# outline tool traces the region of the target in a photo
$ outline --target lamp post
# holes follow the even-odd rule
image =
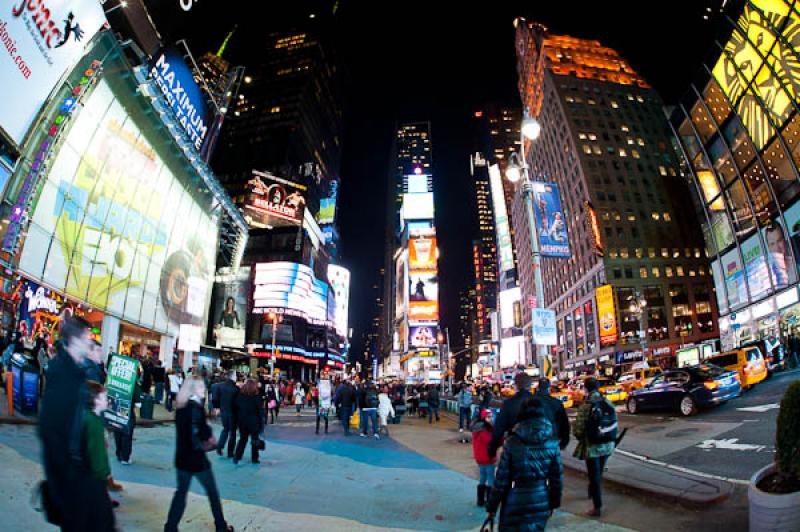
[[[276,334],[277,324],[279,320],[279,315],[275,312],[270,312],[268,316],[272,323],[273,330],[272,333],[272,350],[270,360],[270,378],[274,378],[274,367],[276,356]]]
[[[541,259],[538,235],[538,228],[533,209],[533,184],[530,179],[528,166],[525,155],[525,140],[536,140],[541,132],[541,126],[537,120],[527,115],[527,109],[521,125],[520,144],[520,154],[512,153],[505,171],[506,178],[512,183],[516,183],[522,180],[521,186],[525,201],[525,210],[529,229],[533,263],[536,305],[542,307],[544,300],[544,292],[541,271]],[[544,359],[547,354],[547,349],[545,345],[536,344],[536,362],[538,367],[542,369]]]

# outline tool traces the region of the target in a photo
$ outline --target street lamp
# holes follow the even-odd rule
[[[538,228],[533,209],[533,185],[530,179],[525,153],[525,139],[535,141],[541,134],[541,125],[536,119],[529,116],[526,108],[520,129],[520,154],[512,153],[507,164],[505,172],[506,177],[511,183],[516,183],[522,180],[522,191],[524,195],[526,215],[529,227],[533,264],[536,303],[539,307],[544,301],[544,292],[541,271],[541,259],[538,236]],[[544,359],[547,355],[547,346],[536,343],[536,361],[539,368],[543,367]]]
[[[121,0],[117,5],[109,9],[104,11],[106,15],[118,9],[122,8],[126,8],[128,4],[126,0]]]
[[[270,360],[270,378],[274,378],[274,367],[276,356],[276,334],[277,324],[279,321],[279,315],[275,312],[271,312],[268,314],[268,318],[272,323],[272,350]]]

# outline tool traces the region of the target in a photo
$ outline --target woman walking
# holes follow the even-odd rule
[[[249,436],[251,443],[251,463],[256,464],[260,463],[258,454],[260,442],[260,435],[264,427],[264,418],[263,403],[259,396],[257,382],[250,377],[245,383],[236,399],[236,408],[239,431],[239,438],[234,458],[234,463],[238,464],[242,457]]]
[[[268,380],[265,389],[265,397],[267,408],[270,418],[269,424],[274,424],[276,416],[278,415],[280,402],[277,389],[271,380]]]
[[[380,419],[380,424],[386,435],[389,436],[388,421],[390,414],[393,418],[395,415],[395,411],[388,394],[388,389],[385,385],[378,397],[378,415]]]
[[[183,379],[172,369],[168,369],[168,382],[169,388],[166,401],[166,409],[170,412],[172,412],[173,404],[180,389],[183,382]]]
[[[526,399],[520,409],[518,422],[505,442],[494,482],[486,507],[488,514],[492,518],[500,505],[499,531],[509,530],[544,531],[549,518],[561,502],[563,472],[558,439],[553,437],[553,427],[544,415],[544,409],[538,398]]]
[[[294,396],[293,401],[295,405],[296,409],[296,415],[299,417],[305,400],[305,394],[302,385],[298,382],[294,388]]]
[[[207,422],[203,401],[206,391],[202,378],[193,377],[184,382],[176,398],[176,454],[175,463],[177,471],[178,486],[171,503],[167,520],[164,528],[165,532],[177,532],[178,526],[185,509],[187,495],[192,478],[196,477],[201,483],[206,491],[214,518],[216,532],[232,532],[234,528],[225,522],[217,486],[206,453],[216,448],[216,441]]]

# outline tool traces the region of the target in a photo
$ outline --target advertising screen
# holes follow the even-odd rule
[[[397,259],[395,263],[395,277],[396,281],[395,288],[395,319],[403,319],[406,310],[406,306],[408,285],[406,282],[406,262],[402,253]]]
[[[734,249],[721,257],[722,267],[722,273],[724,277],[729,306],[734,308],[747,302],[747,294],[743,269],[740,257],[737,249]]]
[[[525,364],[526,358],[526,342],[524,336],[515,336],[517,337],[501,338],[499,361],[501,368],[508,368],[516,366],[520,364]]]
[[[711,265],[715,288],[716,295],[720,313],[726,313],[729,307],[727,297],[725,291],[725,287],[721,270],[720,261],[716,260],[711,263]]]
[[[245,333],[248,297],[250,292],[250,267],[242,267],[235,271],[228,268],[220,269],[215,276],[214,293],[213,297],[214,305],[212,313],[213,325],[212,344],[219,348],[225,347],[242,348],[245,343]]]
[[[409,338],[408,345],[412,348],[419,348],[432,347],[436,345],[437,337],[437,328],[434,326],[411,326],[409,329]]]
[[[552,183],[534,182],[533,186],[535,211],[539,233],[540,254],[543,256],[569,258],[570,254],[567,234],[566,221],[561,205],[558,186]]]
[[[437,241],[436,237],[427,238],[423,237],[409,239],[408,243],[409,257],[409,269],[416,270],[437,269]]]
[[[603,285],[596,289],[597,310],[599,319],[600,341],[600,346],[614,345],[617,341],[618,336],[614,300],[613,287],[610,285]]]
[[[595,253],[599,256],[604,256],[604,246],[602,242],[599,225],[597,218],[596,212],[591,202],[585,200],[584,205],[586,216],[586,220],[587,226],[591,234],[595,249]]]
[[[438,273],[434,270],[420,270],[418,271],[409,271],[408,294],[408,317],[409,321],[438,321]]]
[[[403,194],[402,218],[405,220],[424,219],[434,219],[434,208],[433,193],[429,192],[424,193],[413,193]]]
[[[0,8],[0,41],[3,45],[0,54],[0,78],[2,82],[2,104],[0,108],[0,125],[16,143],[21,144],[47,97],[63,75],[82,55],[86,45],[105,22],[102,5],[96,0],[51,0],[29,1],[18,0],[3,2]]]
[[[406,176],[407,182],[407,189],[408,193],[423,193],[430,192],[428,184],[429,176],[425,174],[411,174]]]
[[[495,164],[489,167],[490,185],[495,217],[495,221],[497,236],[497,249],[499,264],[499,273],[506,272],[514,268],[514,262],[512,242],[510,228],[499,167]]]
[[[332,180],[330,184],[328,196],[320,199],[320,209],[317,216],[317,221],[320,225],[324,225],[333,223],[335,219],[336,209],[338,194],[339,182],[336,180]]]
[[[130,115],[106,81],[100,80],[73,122],[64,141],[48,168],[47,178],[33,213],[32,220],[20,258],[19,269],[26,274],[100,310],[148,328],[177,333],[179,324],[203,325],[213,280],[218,234],[216,220],[211,217],[208,197],[198,197],[174,174],[181,169],[172,159],[165,160],[135,119]]]
[[[500,315],[501,328],[505,329],[514,327],[519,325],[516,318],[518,311],[518,307],[521,301],[521,289],[518,287],[507,289],[499,292],[498,296]]]
[[[758,235],[756,233],[744,241],[740,243],[742,256],[744,261],[747,277],[747,283],[749,287],[751,299],[755,300],[767,294],[770,290],[770,285],[769,272],[766,259],[761,246]]]
[[[306,201],[304,195],[306,187],[288,180],[253,170],[253,178],[248,182],[249,194],[248,202],[245,206],[245,217],[252,226],[261,228],[285,225],[302,225]]]
[[[254,266],[253,283],[253,314],[264,314],[272,311],[305,318],[313,322],[323,324],[330,322],[328,300],[329,296],[327,284],[323,281],[316,279],[311,268],[302,264],[287,262],[258,263]]]
[[[346,337],[348,329],[349,296],[350,286],[350,270],[337,265],[328,265],[328,280],[330,281],[335,297],[335,313],[334,322],[339,335]]]

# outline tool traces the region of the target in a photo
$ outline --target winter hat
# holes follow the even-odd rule
[[[491,411],[487,409],[485,409],[480,412],[480,418],[481,420],[485,420],[487,417],[491,416]]]

